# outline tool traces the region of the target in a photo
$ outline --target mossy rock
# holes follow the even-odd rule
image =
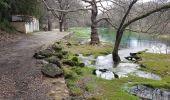
[[[53,46],[52,44],[52,48],[57,52],[61,52],[63,48],[62,47],[61,45],[55,44]]]
[[[79,61],[78,57],[74,57],[73,56],[72,61],[79,62]]]
[[[37,59],[42,59],[46,58],[46,57],[39,54],[40,53],[36,53],[32,56]]]
[[[59,67],[61,68],[62,67],[60,62],[60,58],[59,60],[56,56],[53,56],[47,59],[46,60],[50,63],[55,64]]]
[[[70,60],[65,60],[64,59],[63,64],[71,66],[76,66],[77,64],[77,62]]]
[[[61,41],[57,41],[57,42],[54,43],[57,44],[59,44],[57,45],[61,44]]]
[[[53,55],[60,59],[63,59],[65,57],[61,54],[63,53],[56,53]]]
[[[56,65],[54,64],[49,63],[51,64],[48,64],[43,66],[41,71],[42,71],[43,74],[49,77],[53,78],[58,77],[62,75],[63,75],[63,70]]]
[[[75,56],[79,56],[79,54],[75,54]]]
[[[68,53],[68,51],[62,51],[63,56],[64,55],[67,55]]]
[[[65,44],[68,46],[72,46],[73,45],[69,42]]]
[[[85,64],[83,63],[79,63],[78,66],[81,67],[85,67]]]
[[[51,57],[54,53],[55,51],[49,48],[38,52],[34,54],[34,57],[38,59],[43,59],[44,58]]]

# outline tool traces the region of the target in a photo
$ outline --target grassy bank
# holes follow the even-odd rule
[[[146,71],[155,73],[161,76],[163,80],[154,80],[137,77],[133,76],[129,76],[128,78],[115,79],[111,80],[107,80],[99,78],[92,74],[94,69],[90,68],[88,68],[88,66],[84,67],[76,66],[72,67],[66,66],[64,68],[64,73],[67,85],[69,89],[72,96],[82,96],[86,98],[88,100],[139,100],[139,98],[133,95],[129,94],[126,90],[126,85],[144,84],[145,85],[157,88],[170,88],[170,55],[145,53],[140,55],[142,57],[142,61],[140,63],[144,64],[147,67],[140,69]],[[96,55],[94,56],[105,55],[111,53],[112,49],[112,45],[108,44],[104,44],[99,46],[91,46],[87,44],[80,45],[75,41],[77,36],[81,36],[78,34],[83,33],[82,32],[78,33],[74,33],[77,35],[73,35],[74,39],[69,40],[69,41],[71,45],[66,44],[64,47],[65,49],[66,50],[70,52],[71,59],[73,55],[81,53],[81,54],[86,55]]]

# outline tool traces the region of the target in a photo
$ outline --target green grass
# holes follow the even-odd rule
[[[77,38],[78,37],[82,39],[86,38],[90,38],[90,32],[91,34],[90,28],[86,27],[72,27],[74,28],[70,28],[69,30],[74,33],[74,38]]]

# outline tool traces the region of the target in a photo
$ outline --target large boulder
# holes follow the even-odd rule
[[[34,54],[34,57],[37,59],[42,59],[52,56],[55,52],[55,51],[49,48],[48,49],[42,50]]]
[[[54,77],[58,77],[62,75],[63,75],[63,70],[61,68],[54,64],[49,63],[49,64],[43,66],[41,71],[42,71],[43,74],[49,77],[56,78]]]
[[[53,44],[52,47],[56,52],[61,52],[62,50],[62,46],[58,44]]]
[[[61,67],[60,59],[59,59],[55,56],[53,56],[46,59],[49,63],[55,64],[59,67],[61,68],[62,66]]]

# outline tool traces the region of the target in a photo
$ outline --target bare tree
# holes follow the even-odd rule
[[[102,10],[107,9],[103,7],[102,4],[103,1],[107,1],[106,0],[81,0],[84,1],[86,3],[90,4],[86,6],[91,8],[88,10],[91,10],[91,39],[90,44],[93,45],[100,44],[100,39],[99,38],[98,31],[97,26],[98,28],[98,23],[102,21],[103,20],[107,20],[105,21],[109,22],[109,18],[107,17],[98,18],[98,11],[102,9],[98,9],[100,8],[98,7],[102,8],[101,7],[104,9]],[[99,4],[102,6],[100,6],[97,5]],[[103,12],[105,11],[101,11]]]
[[[124,31],[127,27],[128,26],[133,23],[137,21],[146,17],[150,16],[150,15],[160,11],[165,10],[170,8],[170,3],[162,5],[161,6],[154,9],[148,11],[134,18],[133,18],[126,22],[126,20],[132,8],[136,3],[138,0],[132,0],[132,2],[130,3],[128,8],[123,18],[122,19],[121,24],[120,24],[118,29],[117,30],[116,35],[116,39],[113,52],[112,53],[113,57],[113,61],[114,61],[116,65],[119,61],[120,63],[120,58],[118,54],[118,50],[122,37],[122,36],[124,32]]]
[[[75,12],[81,10],[87,10],[83,8],[75,8],[78,3],[78,0],[42,0],[46,7],[48,11],[51,11],[53,15],[57,18],[59,22],[59,28],[61,33],[63,30],[63,26],[64,24],[67,25],[66,21],[67,19],[67,17],[66,17],[68,13],[73,12]]]

